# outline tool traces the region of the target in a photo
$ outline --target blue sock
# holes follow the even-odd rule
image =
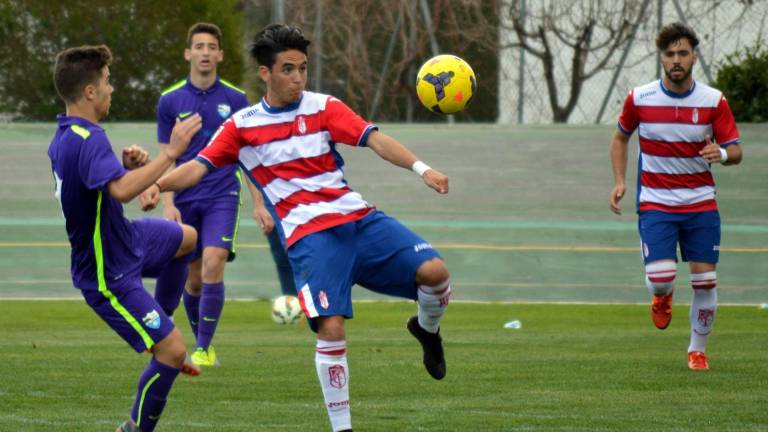
[[[155,299],[169,317],[173,315],[180,302],[188,274],[188,261],[185,256],[173,260],[162,270],[158,274],[155,291]]]
[[[296,296],[296,290],[291,266],[287,256],[287,252],[280,241],[278,233],[276,229],[272,229],[274,230],[267,236],[272,256],[276,266],[282,294]]]
[[[202,294],[200,302],[200,317],[198,335],[196,346],[207,350],[212,340],[223,309],[224,299],[224,286],[223,282],[212,284],[203,283]]]
[[[184,289],[183,295],[183,299],[187,316],[194,336],[197,341],[198,330],[199,316],[200,316],[199,309],[201,297],[199,296],[194,296],[190,294]]]
[[[138,426],[140,431],[144,432],[149,431],[153,431],[165,406],[168,394],[180,370],[161,363],[153,357],[145,369],[139,380],[137,393],[131,413],[131,418]]]

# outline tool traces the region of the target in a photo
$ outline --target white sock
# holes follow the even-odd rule
[[[674,281],[676,277],[676,262],[669,260],[651,262],[645,266],[646,278],[646,286],[651,295],[660,296],[669,294],[674,289]]]
[[[438,333],[440,320],[444,314],[449,302],[450,297],[452,293],[450,283],[450,279],[436,286],[418,285],[418,323],[422,328],[431,333]]]
[[[349,375],[346,354],[346,341],[326,341],[318,339],[317,342],[315,360],[317,372],[324,398],[330,422],[334,431],[351,429],[351,417],[349,397]]]
[[[705,351],[708,338],[712,330],[712,326],[715,318],[717,305],[716,278],[716,272],[712,272],[700,273],[691,275],[691,282],[694,293],[690,311],[691,333],[691,337],[688,352],[698,351],[703,352]]]

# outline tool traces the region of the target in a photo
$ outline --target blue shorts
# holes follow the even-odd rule
[[[720,217],[718,211],[687,213],[672,213],[654,210],[640,213],[639,218],[639,229],[642,245],[642,254],[646,264],[654,261],[671,259],[677,261],[677,246],[679,242],[682,260],[707,263],[717,263],[719,259],[720,240],[721,236],[720,225]]]
[[[292,267],[300,302],[307,318],[341,315],[352,319],[351,288],[355,283],[375,292],[410,299],[417,299],[416,272],[424,262],[440,257],[437,251],[427,242],[394,219],[379,211],[374,211],[362,219],[313,233],[299,240],[288,249],[288,256]]]
[[[183,238],[183,232],[179,223],[156,218],[143,218],[131,222],[137,234],[137,243],[142,256],[141,275],[127,275],[119,281],[110,281],[103,290],[81,290],[86,303],[117,333],[138,353],[149,349],[156,343],[162,340],[174,329],[174,325],[154,299],[143,287],[141,276],[156,277],[157,273],[174,258]]]
[[[176,206],[180,212],[183,223],[193,226],[198,231],[198,240],[196,250],[192,255],[191,260],[198,260],[202,255],[203,249],[207,247],[219,247],[229,251],[228,261],[233,261],[235,257],[239,218],[239,214],[242,202],[236,197],[225,197],[221,199],[183,202]]]

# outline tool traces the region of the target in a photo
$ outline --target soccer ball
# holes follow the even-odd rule
[[[271,314],[273,321],[279,324],[295,324],[303,315],[298,298],[294,296],[285,295],[277,298],[273,301]]]
[[[426,108],[433,112],[447,114],[459,112],[465,109],[471,101],[476,91],[476,82],[475,75],[471,67],[462,59],[453,55],[439,55],[427,61],[418,71],[416,89],[419,100]]]

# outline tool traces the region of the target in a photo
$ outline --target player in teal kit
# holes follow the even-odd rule
[[[158,283],[183,284],[182,271],[185,266],[181,257],[195,249],[196,233],[192,227],[158,219],[126,220],[121,203],[129,202],[159,178],[186,148],[191,138],[200,128],[200,117],[195,115],[175,125],[167,147],[153,161],[138,145],[123,149],[122,163],[114,153],[104,131],[97,123],[108,114],[113,88],[109,82],[111,51],[103,45],[67,49],[57,55],[54,76],[56,90],[66,105],[66,113],[57,116],[58,126],[48,151],[56,186],[55,193],[60,202],[71,247],[71,274],[74,286],[80,290],[88,305],[137,352],[149,351],[154,355],[139,379],[130,420],[119,427],[117,431],[152,431],[158,421],[175,378],[183,370],[186,353],[182,336],[162,309],[143,288],[141,277],[158,277]],[[186,369],[195,375],[200,370]]]

